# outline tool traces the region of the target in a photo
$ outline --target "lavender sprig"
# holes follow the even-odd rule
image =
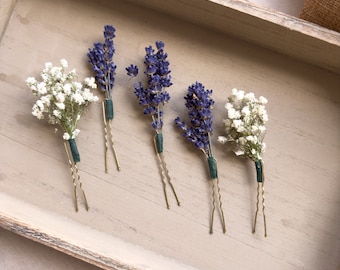
[[[178,117],[175,120],[175,124],[184,131],[183,136],[191,142],[207,156],[205,157],[213,157],[212,153],[211,140],[210,138],[213,131],[212,124],[213,119],[212,114],[212,109],[215,101],[211,98],[212,90],[205,89],[205,87],[201,83],[197,82],[188,87],[188,94],[184,98],[186,101],[185,105],[189,110],[188,114],[190,121],[190,126]]]
[[[152,116],[152,120],[151,124],[153,129],[155,129],[157,133],[161,132],[163,124],[163,107],[170,99],[170,94],[164,89],[172,85],[169,66],[169,61],[167,60],[168,54],[164,50],[164,42],[160,41],[156,41],[156,45],[157,51],[151,46],[145,48],[146,53],[144,62],[146,66],[145,74],[147,75],[147,87],[143,86],[142,82],[136,83],[134,86],[134,92],[140,103],[144,108],[143,110],[144,114]],[[131,65],[126,68],[128,75],[135,76],[138,71],[137,66]]]
[[[94,43],[94,47],[89,49],[89,51],[87,55],[95,73],[95,77],[99,87],[105,94],[106,99],[112,99],[112,89],[114,85],[115,75],[116,66],[112,59],[115,51],[113,40],[115,36],[115,27],[108,25],[104,25],[104,37],[105,39],[103,43],[99,42]]]
[[[215,206],[215,189],[217,189],[218,199],[223,232],[224,233],[226,232],[226,228],[222,204],[219,184],[219,180],[217,172],[217,163],[212,152],[211,135],[213,131],[212,125],[213,121],[212,110],[215,101],[211,98],[212,90],[206,89],[201,83],[197,82],[189,86],[187,95],[183,98],[186,100],[185,105],[188,109],[188,114],[190,121],[189,125],[178,117],[175,119],[175,123],[180,129],[184,131],[183,136],[193,143],[200,150],[205,154],[208,163],[210,176],[211,181],[212,199],[212,205],[210,225],[210,233],[213,233],[213,226]]]
[[[163,150],[163,136],[162,132],[163,122],[163,107],[170,99],[170,95],[165,89],[172,85],[169,66],[169,62],[167,59],[168,55],[164,50],[164,42],[160,41],[156,41],[156,50],[151,46],[145,48],[146,56],[145,54],[144,63],[146,67],[145,73],[147,77],[147,84],[145,87],[142,82],[134,83],[134,93],[143,107],[143,111],[145,115],[148,115],[152,117],[151,126],[155,130],[154,143],[155,149],[159,164],[160,172],[163,185],[163,190],[168,210],[170,207],[168,200],[166,189],[166,179],[170,186],[176,199],[178,206],[180,206],[180,202],[173,186],[165,160]],[[127,75],[132,76],[137,76],[138,72],[138,67],[132,64],[126,68]]]
[[[114,117],[114,110],[112,98],[112,90],[114,85],[116,65],[113,61],[113,57],[115,50],[113,40],[115,36],[115,28],[110,25],[105,25],[103,34],[104,34],[104,43],[98,42],[94,43],[94,47],[89,49],[88,55],[89,62],[92,66],[98,86],[105,94],[105,101],[102,102],[103,112],[103,117],[105,137],[105,171],[108,172],[107,158],[108,148],[108,125],[110,134],[111,144],[117,167],[117,170],[120,170],[120,166],[119,162],[114,145],[113,135],[112,130],[112,120]]]

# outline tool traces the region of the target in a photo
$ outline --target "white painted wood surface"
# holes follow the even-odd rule
[[[339,214],[340,170],[339,75],[204,28],[123,2],[64,1],[62,5],[53,1],[29,0],[18,2],[0,44],[0,86],[1,92],[0,151],[0,206],[1,226],[107,269],[117,269],[121,266],[139,269],[260,269],[337,269],[340,264],[340,218]],[[116,113],[114,124],[116,144],[123,170],[116,173],[113,161],[109,175],[104,173],[102,132],[100,104],[93,104],[80,123],[81,132],[77,140],[82,159],[79,165],[91,209],[87,213],[82,207],[79,213],[74,212],[70,179],[61,139],[54,132],[54,128],[37,120],[30,114],[34,99],[25,86],[26,77],[38,74],[46,61],[56,62],[61,58],[67,58],[83,77],[93,74],[86,62],[87,49],[94,42],[102,39],[103,24],[113,24],[117,29],[115,60],[118,66],[114,98]],[[173,118],[186,114],[183,97],[187,87],[197,79],[214,91],[215,107],[214,139],[223,132],[224,102],[232,87],[238,87],[269,98],[268,111],[270,119],[266,141],[268,149],[265,155],[268,237],[264,239],[261,218],[256,235],[250,234],[254,213],[256,185],[253,165],[226,153],[214,140],[215,154],[219,162],[219,171],[228,232],[224,236],[217,221],[214,235],[208,235],[210,205],[206,163],[198,151],[185,141],[173,125]],[[182,203],[179,208],[170,195],[171,210],[165,207],[148,118],[144,117],[132,91],[132,82],[125,74],[124,68],[132,62],[142,64],[144,53],[144,47],[159,39],[165,42],[171,66],[174,84],[170,89],[171,101],[165,108],[165,153],[170,172]]]

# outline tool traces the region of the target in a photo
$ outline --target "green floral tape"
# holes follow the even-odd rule
[[[108,120],[112,120],[114,116],[113,104],[112,99],[109,99],[105,100],[105,102],[106,116]]]
[[[162,133],[157,133],[155,138],[156,142],[157,153],[162,153],[163,151],[163,137]]]
[[[257,177],[257,182],[261,182],[262,184],[263,180],[263,165],[261,160],[257,160],[256,162],[255,160],[255,165]]]
[[[71,151],[73,159],[73,160],[75,163],[80,162],[80,157],[77,147],[76,143],[74,139],[70,139],[68,140],[70,147]]]
[[[217,172],[217,165],[216,161],[214,157],[208,157],[208,161],[209,171],[211,179],[216,179],[218,177]]]

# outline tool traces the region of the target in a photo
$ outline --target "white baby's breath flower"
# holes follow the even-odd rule
[[[256,100],[255,96],[253,92],[248,92],[250,93],[245,94],[244,99],[244,101],[248,101],[253,102]]]
[[[264,135],[266,130],[265,124],[268,120],[268,115],[265,109],[265,105],[268,101],[262,96],[258,99],[256,99],[255,94],[251,92],[247,93],[241,90],[234,88],[231,95],[228,97],[228,101],[225,105],[227,112],[227,118],[223,120],[227,136],[218,136],[226,139],[217,139],[221,143],[230,142],[234,152],[238,155],[243,155],[248,157],[255,161],[262,159],[262,155],[265,149],[265,145],[263,142]]]
[[[237,114],[235,109],[234,108],[230,108],[228,111],[228,117],[231,119],[236,119],[237,118]]]
[[[59,124],[62,128],[65,134],[70,134],[74,137],[78,135],[79,131],[77,128],[77,124],[86,106],[90,103],[98,100],[97,96],[93,95],[89,88],[83,88],[83,84],[74,80],[77,76],[74,68],[70,73],[66,71],[68,67],[68,62],[63,58],[60,62],[61,66],[54,66],[49,62],[45,63],[45,67],[41,72],[42,81],[40,82],[33,77],[28,77],[25,82],[33,94],[39,97],[38,99],[32,108],[32,114],[39,119],[43,119],[45,114],[47,114],[49,124]],[[84,81],[84,85],[91,88],[95,88],[96,86],[93,78],[86,78]]]
[[[57,102],[57,103],[54,104],[56,105],[58,109],[63,110],[65,109],[65,105],[66,104],[62,103]]]
[[[80,132],[80,130],[79,129],[75,129],[72,133],[72,139],[76,138],[76,137]]]
[[[233,104],[229,102],[228,101],[225,105],[225,108],[228,110],[232,108],[233,108]]]
[[[244,116],[249,116],[251,112],[250,111],[249,106],[244,106],[241,111],[241,114]]]
[[[26,84],[29,86],[34,85],[37,83],[36,79],[33,77],[28,77],[26,80]]]
[[[65,132],[63,135],[63,139],[65,140],[69,140],[71,138],[69,134]]]
[[[72,99],[73,100],[80,105],[82,105],[84,103],[84,99],[82,95],[80,94],[82,93],[77,92],[71,95],[73,96],[71,97]]]
[[[60,110],[53,110],[53,115],[59,119],[61,119],[62,115]]]
[[[40,110],[43,111],[44,111],[45,106],[44,105],[43,103],[40,99],[36,101],[37,108],[38,106]]]
[[[81,90],[83,86],[82,83],[77,82],[73,82],[75,83],[73,84],[76,89],[76,91],[80,91]]]
[[[45,69],[46,71],[52,68],[53,66],[51,62],[46,62],[45,65]]]
[[[254,142],[255,138],[254,136],[250,135],[246,137],[246,140],[250,142]]]
[[[236,92],[235,95],[236,99],[240,101],[242,101],[244,97],[245,92],[242,90],[240,90]]]
[[[224,136],[218,136],[217,141],[223,144],[224,144],[228,141],[226,137]]]
[[[63,90],[66,95],[70,95],[71,93],[72,85],[70,83],[66,83],[65,85],[64,83]]]
[[[68,61],[65,59],[61,59],[60,62],[61,66],[65,69],[68,68]]]
[[[266,131],[266,127],[263,125],[259,125],[258,128],[262,134],[263,133]]]
[[[56,96],[55,96],[57,101],[60,103],[64,103],[65,99],[65,95],[61,92],[58,92]]]
[[[264,105],[268,103],[268,101],[265,97],[261,96],[259,98],[259,103]]]
[[[86,78],[84,81],[85,84],[91,88],[96,88],[97,86],[95,82],[95,78],[93,77],[89,77],[91,78]]]
[[[244,150],[238,149],[233,152],[238,156],[243,155],[245,154]]]

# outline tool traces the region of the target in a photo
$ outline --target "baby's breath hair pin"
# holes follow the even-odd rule
[[[190,121],[190,125],[188,125],[178,117],[175,120],[175,124],[184,131],[183,136],[193,143],[197,148],[203,152],[206,157],[210,174],[212,195],[212,205],[210,225],[210,233],[213,233],[214,212],[216,207],[215,204],[215,198],[216,196],[215,191],[217,187],[217,196],[219,203],[219,207],[222,225],[223,233],[226,233],[226,228],[222,204],[217,167],[217,162],[213,155],[211,140],[211,135],[213,131],[212,124],[213,121],[212,112],[214,101],[211,97],[212,91],[207,89],[200,83],[197,82],[189,86],[187,95],[183,98],[186,100],[185,105],[188,109],[188,114]]]
[[[150,46],[145,48],[146,51],[145,60],[146,69],[145,74],[147,74],[148,84],[145,88],[141,82],[134,85],[134,92],[140,103],[144,108],[144,114],[151,116],[152,120],[151,125],[155,132],[154,140],[154,145],[159,164],[160,172],[163,185],[163,190],[168,210],[170,207],[168,200],[166,188],[166,179],[176,199],[178,206],[180,206],[180,202],[178,198],[170,177],[164,157],[163,146],[163,135],[162,131],[164,114],[163,107],[170,99],[169,93],[164,89],[172,85],[168,60],[167,59],[167,53],[164,52],[164,42],[160,41],[156,41],[157,52]],[[131,65],[126,68],[128,76],[135,76],[138,74],[138,70],[137,66]]]
[[[94,96],[90,90],[96,88],[95,78],[86,78],[83,83],[76,82],[75,79],[77,76],[75,69],[67,73],[68,63],[65,59],[61,59],[61,67],[51,65],[53,63],[46,63],[44,68],[41,73],[43,81],[39,82],[33,77],[27,78],[26,82],[31,91],[38,99],[32,109],[32,114],[39,119],[44,119],[47,114],[49,124],[59,125],[63,131],[64,147],[67,155],[74,188],[74,192],[75,210],[78,211],[77,192],[77,182],[82,193],[86,210],[89,208],[83,188],[77,164],[80,160],[80,157],[75,140],[80,131],[77,127],[78,122],[85,109],[90,103],[98,100],[98,97]]]
[[[106,98],[102,101],[103,121],[104,126],[105,150],[105,172],[108,173],[108,157],[107,159],[109,145],[108,132],[108,127],[109,129],[111,145],[113,152],[116,164],[117,170],[119,171],[121,167],[118,158],[114,145],[113,133],[112,128],[112,121],[114,117],[114,108],[112,98],[112,89],[114,85],[114,78],[116,66],[112,60],[113,56],[115,52],[113,40],[115,36],[115,28],[107,24],[104,28],[104,36],[105,40],[103,44],[99,42],[95,43],[93,48],[89,49],[88,55],[89,61],[93,68],[94,74],[95,72],[95,77],[100,89],[104,92]]]
[[[257,175],[257,199],[255,217],[253,228],[253,232],[255,234],[257,218],[259,207],[260,185],[261,185],[262,201],[262,210],[264,222],[264,236],[267,236],[265,208],[264,183],[265,179],[264,176],[263,159],[262,157],[266,146],[263,141],[266,129],[265,125],[268,120],[268,116],[265,107],[268,101],[265,97],[261,96],[257,99],[253,92],[246,93],[241,90],[233,89],[225,106],[227,110],[227,117],[224,121],[226,136],[219,136],[218,141],[223,144],[230,143],[231,148],[237,156],[244,156],[254,161]]]

